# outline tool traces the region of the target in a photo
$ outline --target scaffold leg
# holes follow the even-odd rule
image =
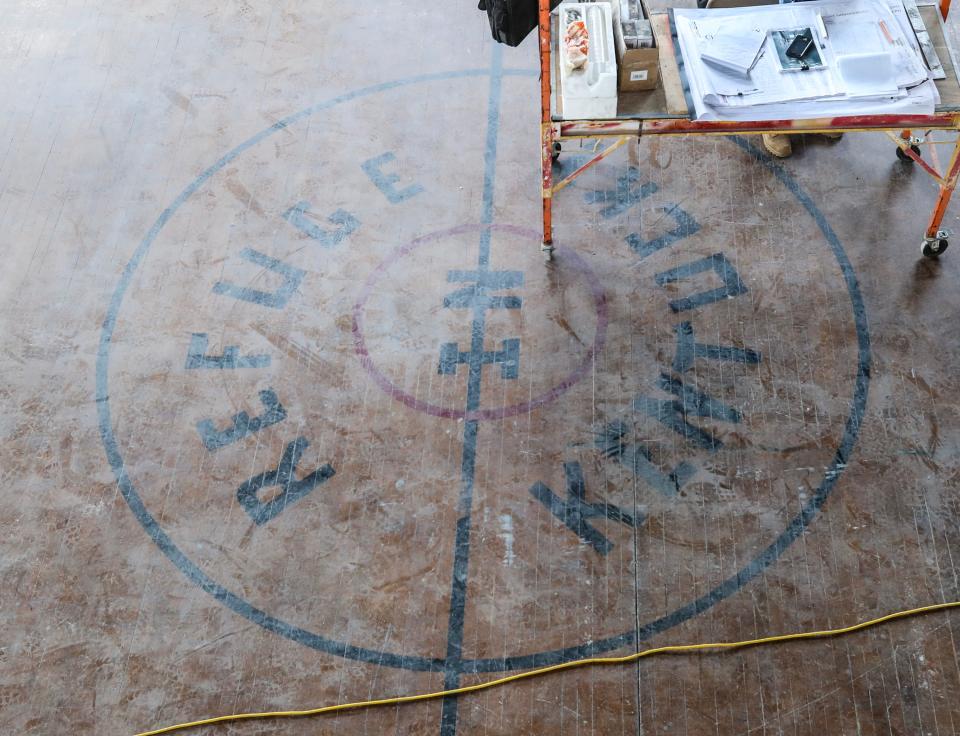
[[[551,124],[543,124],[542,129],[542,143],[541,152],[542,174],[542,203],[543,225],[543,239],[541,249],[546,259],[551,261],[553,252],[552,223],[553,165],[553,149],[554,145],[552,128]]]
[[[942,228],[943,219],[960,175],[960,135],[958,135],[954,143],[954,148],[946,174],[939,183],[939,194],[921,245],[921,250],[924,256],[935,258],[942,254],[948,247],[948,232]]]

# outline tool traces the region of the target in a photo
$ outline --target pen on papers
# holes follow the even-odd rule
[[[894,44],[894,41],[886,25],[885,21],[881,20],[880,19],[879,24],[883,33],[887,40],[890,44]]]

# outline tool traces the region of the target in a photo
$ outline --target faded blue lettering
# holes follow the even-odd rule
[[[304,437],[299,437],[287,445],[277,468],[255,476],[240,486],[236,493],[238,501],[251,518],[257,525],[261,525],[277,517],[284,509],[304,497],[335,474],[334,469],[327,463],[300,480],[296,479],[294,474],[297,469],[304,450],[310,445]],[[264,501],[257,496],[260,490],[279,487],[280,491],[272,499]]]
[[[226,282],[217,282],[212,289],[216,293],[276,309],[283,309],[291,297],[297,289],[305,276],[305,271],[282,262],[252,249],[248,248],[241,252],[241,257],[263,268],[273,271],[283,277],[283,284],[273,292],[267,292],[247,287],[242,287]]]
[[[338,245],[361,225],[358,219],[350,213],[342,209],[337,210],[325,219],[336,228],[328,229],[320,226],[308,213],[310,209],[310,203],[306,201],[301,201],[283,213],[283,217],[300,231],[316,241],[322,246],[328,248]]]
[[[259,392],[259,397],[265,408],[264,414],[251,418],[246,412],[242,411],[233,416],[231,426],[224,430],[217,430],[211,419],[205,419],[198,422],[197,429],[203,443],[207,450],[211,452],[238,441],[246,436],[257,432],[281,421],[286,417],[286,412],[273,389],[267,389]]]
[[[185,364],[185,369],[222,369],[261,368],[269,366],[271,361],[271,356],[267,354],[240,356],[238,346],[226,346],[222,355],[218,356],[206,355],[209,342],[207,333],[192,333]]]
[[[397,189],[396,185],[400,182],[400,176],[394,173],[387,173],[382,170],[383,166],[394,162],[396,158],[392,152],[387,152],[376,157],[364,161],[361,166],[370,179],[392,204],[396,204],[409,199],[424,191],[423,187],[418,183],[412,184],[403,189]]]

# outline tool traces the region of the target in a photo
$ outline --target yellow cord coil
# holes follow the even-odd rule
[[[244,713],[214,717],[172,725],[140,733],[134,736],[157,736],[187,729],[223,723],[259,719],[297,718],[322,715],[382,706],[397,705],[432,700],[475,692],[555,672],[587,666],[625,664],[655,655],[696,652],[711,650],[719,651],[798,640],[840,636],[903,618],[960,607],[960,600],[930,605],[891,613],[881,617],[840,628],[817,631],[791,633],[735,642],[720,642],[662,646],[618,657],[600,657],[580,659],[515,674],[485,682],[442,691],[339,704],[304,710]]]

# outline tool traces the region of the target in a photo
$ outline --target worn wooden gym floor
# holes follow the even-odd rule
[[[531,666],[667,643],[732,639],[847,624],[902,608],[960,597],[960,244],[937,262],[920,259],[919,243],[935,187],[876,133],[797,140],[794,158],[773,164],[748,139],[647,140],[606,160],[556,197],[557,260],[547,266],[539,254],[537,74],[533,38],[517,49],[496,48],[475,3],[5,0],[0,25],[0,499],[0,733],[122,735],[208,715],[305,707],[472,683]],[[790,734],[960,734],[960,615],[935,614],[836,640],[571,672],[460,699],[309,721],[240,724],[210,734]],[[558,165],[567,172],[590,151],[565,150]]]

